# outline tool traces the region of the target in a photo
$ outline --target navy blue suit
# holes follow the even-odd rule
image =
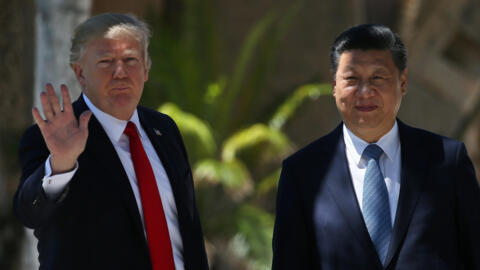
[[[93,115],[89,123],[89,133],[85,150],[78,158],[79,167],[66,189],[56,202],[47,199],[40,183],[44,175],[44,164],[49,154],[38,126],[34,125],[25,132],[20,143],[20,157],[22,169],[22,177],[14,199],[14,211],[24,225],[33,229],[38,241],[40,269],[56,270],[93,269],[129,269],[144,270],[151,269],[148,248],[140,216],[133,192],[120,160],[111,142],[98,121]],[[195,200],[192,176],[186,152],[179,132],[175,124],[168,116],[146,108],[138,106],[139,119],[167,172],[172,188],[178,213],[179,227],[183,242],[183,254],[185,269],[208,269],[202,233]],[[76,115],[88,109],[82,97],[72,104]],[[157,135],[154,129],[160,130],[162,136]]]
[[[398,121],[401,150],[401,185],[397,211],[385,266],[382,266],[366,228],[353,186],[346,157],[342,126],[299,151],[284,161],[278,189],[277,209],[273,241],[273,269],[308,269],[337,270],[369,269],[422,270],[432,269],[471,270],[480,270],[480,190],[472,164],[462,143],[422,130],[410,127]]]

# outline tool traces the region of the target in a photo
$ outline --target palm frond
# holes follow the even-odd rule
[[[216,82],[212,83],[211,83],[207,86],[207,90],[204,96],[204,100],[206,104],[210,105],[214,103],[217,99],[224,91],[227,81],[228,80],[224,77],[220,77]]]
[[[191,135],[198,139],[198,146],[202,146],[208,156],[213,156],[216,150],[216,144],[210,128],[208,124],[193,114],[188,113],[181,110],[178,106],[173,103],[165,103],[159,107],[157,110],[168,115],[174,119],[178,126],[180,131],[184,135]]]
[[[258,44],[264,34],[274,21],[275,17],[274,13],[270,11],[266,16],[256,23],[252,29],[249,33],[242,48],[239,56],[237,59],[233,74],[232,75],[231,82],[227,96],[226,101],[227,104],[230,105],[238,94],[241,88],[241,84],[245,76],[246,69],[248,64],[251,59]]]
[[[309,84],[301,86],[295,90],[293,94],[280,106],[273,116],[269,122],[269,126],[273,129],[280,130],[293,114],[302,102],[308,99],[316,99],[323,95],[327,95],[331,94],[331,85],[324,83],[322,84]]]
[[[225,133],[228,126],[229,121],[232,117],[231,112],[235,108],[234,104],[239,94],[242,89],[242,85],[245,81],[248,65],[252,59],[256,48],[264,35],[274,22],[275,16],[274,12],[269,12],[259,21],[253,26],[248,35],[241,48],[240,53],[236,60],[232,75],[230,76],[229,83],[222,99],[222,103],[218,104],[219,108],[218,115],[218,122],[217,126],[221,133]]]
[[[194,170],[194,176],[197,181],[204,181],[209,182],[215,184],[221,184],[226,187],[233,189],[242,187],[247,182],[251,181],[251,177],[247,167],[241,162],[237,160],[227,161],[220,161],[213,159],[206,159],[200,161],[195,165]]]
[[[257,195],[261,196],[265,194],[271,190],[272,189],[276,187],[281,173],[281,169],[279,168],[261,180],[260,181],[257,187]]]
[[[268,143],[270,150],[274,152],[278,155],[284,155],[290,148],[290,142],[286,135],[280,131],[271,128],[261,123],[257,123],[247,128],[235,133],[225,141],[221,155],[222,160],[228,161],[235,160],[237,155],[240,150],[257,145],[264,142]]]
[[[259,96],[263,95],[272,70],[275,64],[278,53],[279,46],[287,34],[302,9],[304,1],[300,0],[287,5],[281,5],[275,10],[274,17],[272,24],[262,36],[257,45],[253,54],[253,58],[248,68],[248,72],[241,81],[241,95],[236,96],[233,110],[245,112],[241,114],[236,114],[229,118],[229,129],[236,126],[240,123],[255,123],[258,118],[258,113],[250,108],[257,108],[260,101]],[[282,16],[275,16],[277,14]]]
[[[259,266],[262,265],[269,265],[271,261],[272,257],[271,249],[265,249],[265,247],[270,245],[272,239],[274,219],[273,215],[258,207],[251,204],[244,204],[235,215],[236,217],[238,233],[231,239],[237,243],[233,247],[239,248],[240,254],[242,253],[250,258],[255,258],[249,260],[254,264]]]

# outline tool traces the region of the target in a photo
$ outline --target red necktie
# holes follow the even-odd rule
[[[129,121],[124,132],[129,138],[131,156],[138,182],[143,210],[148,243],[153,270],[175,270],[171,244],[164,212],[161,200],[151,165],[142,145],[141,141],[138,135],[135,124]]]

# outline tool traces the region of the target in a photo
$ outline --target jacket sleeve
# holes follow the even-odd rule
[[[455,175],[457,175],[456,181],[457,191],[457,214],[460,250],[460,256],[462,256],[463,262],[463,269],[480,270],[480,187],[476,177],[473,165],[466,151],[465,147],[462,143],[457,152],[457,162]]]
[[[48,221],[59,206],[68,191],[68,187],[56,200],[49,200],[44,191],[42,185],[42,180],[45,175],[45,163],[48,157],[49,153],[39,129],[36,125],[28,129],[21,138],[19,153],[22,173],[19,185],[15,194],[13,205],[15,214],[23,224],[24,226],[35,229],[40,227]]]
[[[273,257],[272,270],[295,269],[319,269],[314,264],[311,257],[312,251],[309,239],[315,238],[311,235],[308,235],[308,233],[304,209],[301,202],[301,195],[299,191],[298,184],[299,178],[293,172],[298,168],[293,168],[287,159],[283,164],[277,192],[276,211],[276,215],[273,238]]]

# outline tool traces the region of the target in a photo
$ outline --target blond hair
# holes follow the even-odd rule
[[[91,17],[81,24],[76,27],[73,35],[70,53],[70,64],[78,62],[82,57],[85,52],[85,47],[88,42],[96,38],[101,37],[113,38],[125,35],[133,37],[142,45],[143,49],[144,61],[148,70],[151,66],[151,60],[148,51],[149,40],[151,35],[150,29],[146,23],[140,20],[135,16],[131,14],[105,13],[102,14]]]

